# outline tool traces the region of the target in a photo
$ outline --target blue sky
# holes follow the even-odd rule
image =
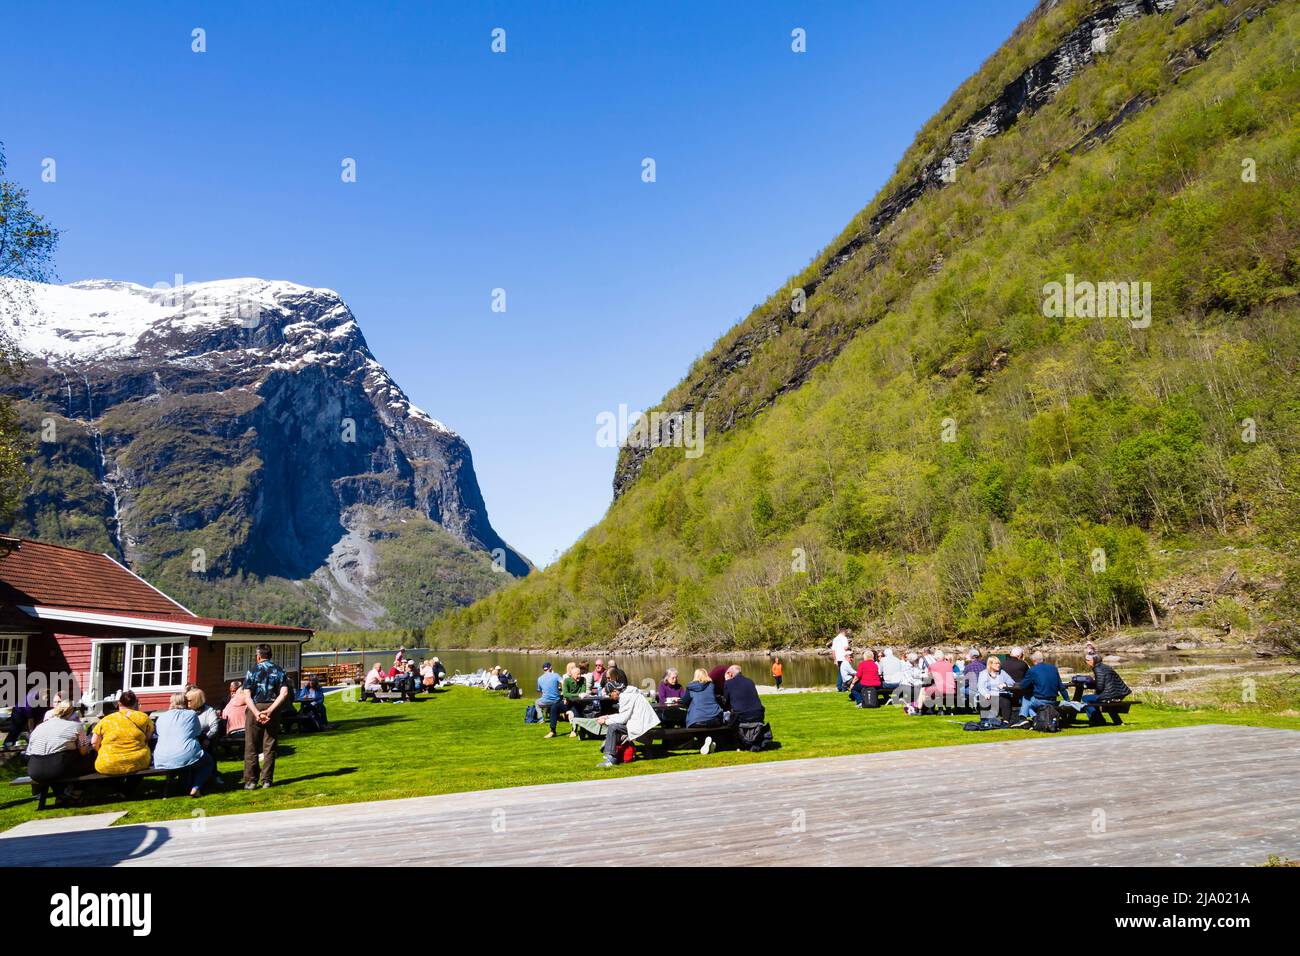
[[[108,277],[153,285],[181,272],[190,281],[253,275],[333,288],[349,303],[375,353],[415,402],[467,438],[494,527],[538,564],[548,563],[605,513],[616,451],[596,445],[597,414],[656,403],[717,337],[813,257],[877,191],[923,122],[1002,43],[1032,6],[1032,0],[822,3],[341,3],[27,3],[7,9],[0,53],[10,78],[0,112],[11,177],[30,187],[34,205],[65,231],[57,262],[62,281]],[[57,182],[41,183],[41,160],[57,159]],[[206,30],[207,53],[191,52],[191,30]],[[343,158],[356,159],[357,182],[340,181]],[[506,54],[491,53],[491,31],[506,30]],[[492,289],[506,289],[507,312],[491,311]],[[807,53],[790,50],[794,28],[806,30]],[[644,157],[656,161],[657,182],[641,181]]]

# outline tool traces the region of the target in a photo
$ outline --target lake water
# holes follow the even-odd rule
[[[657,683],[670,666],[677,669],[683,683],[689,682],[695,668],[709,669],[720,664],[738,663],[757,684],[770,684],[771,658],[764,654],[736,654],[719,653],[710,655],[615,655],[615,659],[634,684],[641,685],[648,680]],[[513,673],[526,692],[530,691],[543,663],[549,660],[560,673],[571,657],[478,649],[464,650],[407,649],[407,656],[418,660],[437,655],[450,673],[469,673],[499,664]],[[784,682],[785,687],[822,687],[835,685],[835,671],[831,658],[802,654],[782,658],[785,667]],[[396,649],[370,650],[364,653],[341,651],[303,654],[303,664],[363,662],[367,667],[377,661],[390,664]],[[1206,658],[1168,653],[1133,660],[1144,665],[1188,663]],[[1055,657],[1055,661],[1063,670],[1080,671],[1084,666],[1082,655]]]

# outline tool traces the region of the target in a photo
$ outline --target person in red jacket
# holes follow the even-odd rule
[[[875,652],[865,650],[862,661],[858,666],[849,686],[850,695],[858,708],[878,706],[878,697],[882,682],[881,676]]]

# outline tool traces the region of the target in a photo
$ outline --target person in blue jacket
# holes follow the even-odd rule
[[[550,712],[549,723],[549,732],[545,735],[547,739],[555,737],[557,722],[562,710],[561,691],[562,681],[559,675],[554,671],[550,662],[544,662],[543,671],[538,679],[536,687],[540,696],[535,705],[540,714],[544,705],[549,705]]]
[[[1058,698],[1069,699],[1069,692],[1061,678],[1059,671],[1055,665],[1046,662],[1042,650],[1035,650],[1031,656],[1032,664],[1020,683],[1023,698],[1019,713],[1022,720],[1017,726],[1023,726],[1029,723],[1039,709],[1048,704],[1055,704]]]
[[[714,685],[707,671],[701,668],[694,671],[693,680],[683,689],[680,700],[680,706],[686,708],[686,727],[703,727],[720,726],[723,722],[723,710],[718,700]]]

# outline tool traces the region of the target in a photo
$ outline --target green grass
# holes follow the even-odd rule
[[[47,810],[42,817],[124,810],[123,824],[189,817],[195,810],[223,814],[397,798],[672,771],[745,763],[951,745],[970,745],[1031,736],[1027,730],[968,734],[960,729],[967,717],[905,717],[897,707],[863,712],[831,693],[789,694],[764,698],[780,749],[760,754],[721,752],[705,757],[692,752],[638,762],[612,771],[598,770],[599,743],[562,736],[545,740],[546,725],[523,725],[524,704],[476,689],[456,688],[404,705],[349,704],[330,697],[330,715],[338,729],[327,734],[286,736],[277,767],[277,786],[268,791],[215,793],[195,800],[182,796],[161,800],[161,782],[149,780],[140,798],[125,802],[100,801],[74,810]],[[1065,735],[1109,733],[1210,723],[1268,726],[1300,730],[1300,718],[1279,715],[1265,710],[1229,712],[1140,705],[1121,728],[1070,730]],[[25,790],[0,791],[0,830],[36,817],[35,801]],[[238,781],[238,764],[226,760],[221,765],[230,785]]]

